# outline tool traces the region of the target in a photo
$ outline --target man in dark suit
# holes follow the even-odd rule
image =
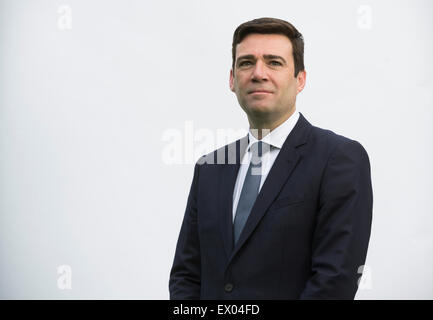
[[[250,127],[248,135],[199,159],[196,165],[170,276],[169,285],[171,299],[354,299],[369,243],[372,214],[372,190],[368,155],[360,143],[329,131],[313,126],[296,109],[296,96],[305,87],[306,75],[303,60],[303,37],[292,24],[282,20],[262,17],[245,23],[236,28],[233,39],[233,65],[230,74],[230,86],[247,115]]]

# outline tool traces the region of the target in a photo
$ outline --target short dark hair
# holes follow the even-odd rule
[[[287,36],[291,42],[292,47],[295,71],[294,77],[296,77],[300,71],[304,70],[304,41],[301,33],[290,23],[284,20],[273,18],[269,18],[265,17],[256,19],[243,23],[237,27],[233,35],[232,52],[232,68],[234,73],[235,67],[236,51],[236,47],[247,35],[255,33],[262,34],[279,34]]]

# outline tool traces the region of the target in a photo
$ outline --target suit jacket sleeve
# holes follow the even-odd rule
[[[201,277],[201,268],[200,247],[198,234],[197,215],[197,200],[199,169],[199,165],[195,164],[194,175],[181,228],[178,240],[173,264],[170,275],[169,283],[170,299],[174,300],[181,299],[200,299]]]
[[[305,288],[300,297],[302,299],[354,299],[358,285],[358,280],[361,276],[359,267],[364,265],[367,251],[371,228],[373,196],[372,192],[370,166],[368,156],[365,150],[357,141],[347,140],[337,146],[329,159],[320,186],[319,206],[312,244],[311,276],[307,283]]]

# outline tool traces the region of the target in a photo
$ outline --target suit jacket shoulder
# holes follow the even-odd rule
[[[311,134],[309,138],[311,145],[314,145],[316,147],[321,146],[319,149],[327,153],[329,157],[333,154],[342,150],[349,150],[349,152],[355,153],[360,157],[364,159],[368,159],[368,156],[367,152],[361,143],[356,140],[347,137],[336,133],[328,129],[324,129],[316,126],[312,126]]]
[[[327,153],[329,156],[340,148],[350,146],[365,157],[368,157],[367,153],[363,146],[357,141],[336,133],[328,129],[321,128],[313,125],[300,113],[300,118],[290,134],[288,138],[293,136],[294,140],[298,140],[303,141],[302,138],[309,143],[310,147],[314,149],[314,153]],[[202,156],[198,159],[197,164],[239,164],[242,156],[245,151],[248,144],[248,135],[223,146],[209,153]]]

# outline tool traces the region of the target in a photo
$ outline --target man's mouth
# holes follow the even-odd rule
[[[273,93],[272,92],[264,90],[253,90],[255,91],[250,91],[249,94],[256,95],[269,94]]]

